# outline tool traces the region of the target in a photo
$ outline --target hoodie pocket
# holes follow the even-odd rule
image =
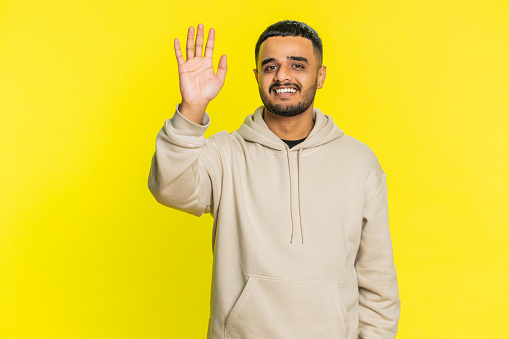
[[[279,339],[306,339],[313,338],[328,339],[347,338],[349,330],[349,318],[337,283],[305,280],[291,280],[261,276],[250,275],[246,284],[240,296],[226,319],[225,326],[225,339],[249,339],[256,338]]]

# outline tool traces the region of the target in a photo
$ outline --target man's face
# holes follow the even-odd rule
[[[320,66],[311,41],[302,37],[270,37],[261,44],[259,54],[257,67],[254,71],[258,84],[261,99],[266,109],[275,115],[284,116],[294,116],[304,112],[312,107],[317,88],[322,88],[325,77],[325,66]]]

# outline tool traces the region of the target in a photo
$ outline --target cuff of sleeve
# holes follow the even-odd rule
[[[176,113],[194,125],[199,126],[203,126],[208,127],[210,124],[210,120],[209,116],[207,112],[205,112],[205,114],[202,120],[201,125],[199,125],[193,122],[186,118],[180,113],[179,108],[179,103],[176,108]]]
[[[176,110],[174,115],[171,119],[167,119],[165,124],[166,128],[170,130],[177,131],[179,135],[186,136],[203,136],[210,124],[210,117],[206,111],[201,125],[195,123],[191,121],[182,115],[179,110],[177,104]]]

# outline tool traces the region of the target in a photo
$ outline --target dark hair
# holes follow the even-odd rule
[[[284,20],[273,24],[266,28],[266,30],[262,33],[257,42],[255,49],[255,61],[257,65],[260,46],[265,40],[271,37],[280,36],[284,37],[288,36],[301,37],[305,38],[311,41],[315,52],[319,58],[319,65],[321,65],[323,58],[323,48],[321,40],[316,31],[308,25],[302,22],[291,20]]]

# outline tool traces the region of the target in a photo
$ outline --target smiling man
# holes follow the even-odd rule
[[[260,37],[255,50],[255,58],[257,67],[254,71],[259,88],[259,93],[265,108],[264,113],[264,120],[271,131],[284,140],[299,140],[307,137],[313,126],[313,105],[315,94],[318,88],[322,88],[326,73],[326,67],[321,65],[322,61],[322,46],[317,34],[313,31],[307,32],[316,42],[301,36],[273,36],[274,30],[279,28],[277,24],[272,29],[267,31]],[[286,27],[283,21],[279,26]],[[316,48],[312,45],[316,43]]]
[[[263,105],[250,114],[235,133],[222,132],[203,138],[211,119],[205,111],[209,102],[217,95],[224,84],[227,66],[226,55],[221,56],[216,74],[212,65],[215,31],[211,28],[203,54],[204,28],[199,24],[195,40],[194,27],[188,29],[185,61],[177,38],[175,44],[182,100],[172,118],[167,120],[158,135],[149,178],[149,188],[159,203],[199,216],[207,212],[214,216],[211,309],[207,339],[283,339],[392,338],[396,336],[400,310],[397,281],[388,222],[386,180],[377,158],[367,146],[342,132],[330,117],[314,107],[315,94],[324,84],[326,73],[321,40],[316,32],[306,24],[295,21],[281,21],[268,27],[259,38],[255,50],[256,68],[254,72]]]

